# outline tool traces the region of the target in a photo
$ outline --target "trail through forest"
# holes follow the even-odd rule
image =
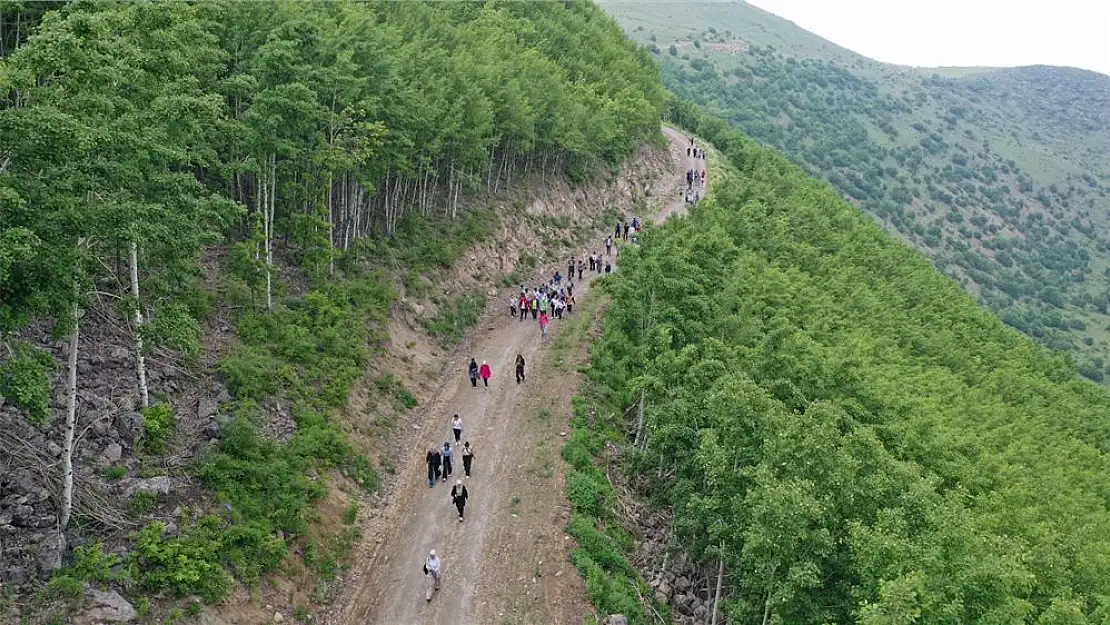
[[[566,431],[564,407],[579,387],[574,367],[552,367],[552,348],[568,320],[553,321],[548,337],[541,340],[539,326],[531,318],[521,321],[508,316],[506,291],[506,305],[482,320],[455,356],[458,364],[439,381],[440,390],[425,409],[420,443],[400,467],[395,496],[365,530],[366,536],[348,579],[352,586],[329,622],[335,625],[400,625],[462,623],[579,623],[588,609],[581,581],[566,556],[570,546],[562,530],[569,513],[564,494],[560,434]],[[425,454],[429,447],[453,440],[450,422],[455,413],[464,420],[463,441],[470,441],[475,454],[473,476],[463,480],[469,491],[465,522],[459,522],[450,498],[451,486],[463,475],[460,451],[454,453],[455,472],[448,481],[428,487]],[[657,182],[654,195],[665,199],[653,219],[660,220],[683,211],[686,170],[706,166],[686,156],[689,137],[666,127],[675,177]],[[442,587],[430,603],[424,600],[426,581],[421,568],[430,549],[435,549],[442,562]],[[490,363],[493,374],[489,388],[472,388],[465,369],[470,357]],[[575,314],[588,314],[583,303],[596,273],[576,282],[575,297],[580,303]],[[519,353],[527,361],[527,380],[519,385],[514,382],[514,362]],[[588,250],[578,252],[578,259],[605,248],[601,232]]]

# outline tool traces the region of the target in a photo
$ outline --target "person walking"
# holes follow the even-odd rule
[[[436,556],[436,552],[433,548],[429,553],[423,567],[425,575],[431,575],[434,582],[434,589],[439,591],[440,579],[440,572],[441,564],[440,559]],[[430,596],[428,598],[430,601]]]
[[[614,236],[615,238],[619,238],[621,233],[621,222],[618,220],[616,224],[614,232]]]
[[[488,381],[491,376],[491,371],[490,367],[486,361],[483,362],[479,370],[479,377],[483,380],[484,387],[488,389]]]
[[[568,260],[567,269],[567,276],[568,280],[573,280],[574,274],[575,274],[576,260],[572,258]]]
[[[465,441],[462,452],[463,467],[466,478],[470,478],[473,459],[473,453],[469,441]]]
[[[525,380],[525,361],[522,355],[518,353],[515,363],[516,382],[519,384]]]
[[[539,323],[541,330],[541,337],[546,337],[547,328],[549,323],[549,319],[545,311],[539,317]]]
[[[461,479],[456,481],[456,485],[452,488],[451,495],[452,500],[458,511],[458,518],[461,523],[464,519],[464,510],[468,494],[467,488],[463,483]]]
[[[442,479],[445,483],[453,472],[452,459],[452,450],[449,442],[445,441],[441,455],[442,457]]]
[[[479,368],[474,358],[472,358],[469,364],[468,368],[470,380],[473,388],[477,386],[477,381]]]
[[[426,460],[428,467],[428,477],[429,487],[434,487],[435,484],[439,477],[440,466],[441,462],[441,457],[438,451],[435,447],[431,447],[426,456]]]
[[[579,260],[577,265],[578,279],[581,281],[583,277],[583,273],[585,264],[583,260]]]
[[[463,429],[463,424],[461,419],[459,415],[455,414],[452,419],[452,428],[456,445],[460,440]]]
[[[607,237],[605,241],[606,253],[607,256],[611,256],[612,249],[613,245],[613,237]]]

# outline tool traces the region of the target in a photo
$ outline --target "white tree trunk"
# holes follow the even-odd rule
[[[59,531],[64,531],[67,527],[71,517],[73,496],[73,468],[72,459],[76,420],[77,386],[77,358],[79,343],[79,307],[76,300],[73,305],[74,325],[70,340],[68,366],[67,391],[67,414],[62,456],[63,468],[63,482],[62,507],[59,522]]]
[[[635,435],[634,446],[639,447],[643,439],[644,416],[645,412],[645,402],[646,390],[642,389],[638,403],[637,414],[637,423]]]
[[[271,154],[267,164],[267,175],[262,182],[263,186],[269,185],[264,204],[264,215],[266,270],[266,294],[267,310],[271,312],[273,307],[272,298],[272,273],[273,257],[272,253],[274,213],[276,186],[276,155]]]
[[[721,545],[721,552],[719,556],[719,566],[715,593],[714,598],[711,625],[717,625],[719,604],[722,586],[724,561],[723,558],[723,553],[724,546],[722,540]]]
[[[133,299],[134,344],[140,397],[142,407],[146,408],[150,406],[145,361],[143,353],[143,341],[141,331],[144,321],[141,306],[139,302],[139,291],[137,245],[135,241],[131,239],[129,247],[130,275],[131,279],[131,295]]]

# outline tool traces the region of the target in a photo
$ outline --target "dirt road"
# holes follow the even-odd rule
[[[497,298],[507,303],[499,314],[487,315],[471,333],[452,373],[440,381],[440,391],[425,409],[421,443],[402,467],[395,496],[377,519],[351,575],[358,582],[329,621],[335,625],[400,625],[466,623],[578,623],[589,609],[581,582],[567,559],[562,528],[567,515],[558,432],[566,427],[567,413],[552,414],[547,407],[558,408],[577,391],[577,375],[551,365],[551,346],[559,340],[560,325],[571,321],[553,320],[548,338],[541,340],[538,324],[530,319],[521,322],[508,316],[508,290]],[[462,476],[462,459],[456,451],[454,476],[429,488],[424,458],[428,447],[452,441],[451,416],[459,413],[464,423],[463,440],[470,441],[475,453],[473,478],[463,480],[469,491],[465,522],[459,522],[450,498],[451,485]],[[674,164],[674,178],[657,183],[653,197],[665,198],[656,215],[663,218],[684,209],[685,172],[696,165],[685,153],[690,140],[679,132],[664,127]],[[443,586],[430,603],[425,602],[422,564],[430,549],[435,549],[442,562]],[[470,357],[490,363],[493,374],[489,388],[472,388],[465,372]],[[527,382],[519,385],[514,382],[514,361],[520,353],[528,363]],[[581,303],[589,291],[591,276],[575,285],[575,298]]]

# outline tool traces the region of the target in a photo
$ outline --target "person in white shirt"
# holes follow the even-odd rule
[[[434,587],[437,591],[439,588],[439,573],[441,564],[440,560],[436,555],[436,551],[431,549],[424,565],[424,571],[426,575],[430,574],[434,581]]]

